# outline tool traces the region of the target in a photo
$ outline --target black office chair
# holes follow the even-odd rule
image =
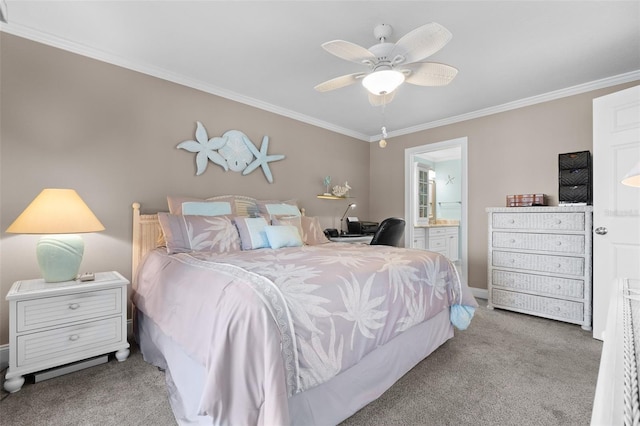
[[[387,218],[381,222],[371,241],[370,245],[378,245],[399,246],[400,241],[404,233],[405,224],[405,220],[401,218]]]

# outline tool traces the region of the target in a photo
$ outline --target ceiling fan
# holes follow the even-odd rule
[[[445,64],[430,62],[419,62],[438,51],[450,41],[452,34],[444,27],[436,23],[428,23],[409,32],[394,44],[386,41],[392,33],[392,27],[387,24],[381,24],[375,27],[374,34],[379,43],[367,49],[351,42],[340,40],[326,42],[321,46],[328,52],[342,59],[365,65],[370,70],[341,76],[329,80],[315,86],[315,91],[324,92],[344,87],[361,80],[364,87],[368,90],[370,103],[375,106],[388,104],[395,95],[395,89],[404,82],[421,86],[443,86],[451,82],[458,72],[456,68]]]

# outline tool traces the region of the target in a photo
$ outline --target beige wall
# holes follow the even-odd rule
[[[331,226],[344,211],[345,202],[317,200],[314,195],[322,191],[321,178],[328,174],[337,182],[349,181],[358,205],[357,215],[372,220],[404,215],[404,148],[468,136],[469,170],[469,281],[472,286],[486,289],[486,206],[503,206],[506,194],[537,192],[550,193],[552,203],[557,204],[557,157],[559,153],[592,149],[591,99],[635,84],[626,84],[391,139],[386,149],[205,93],[0,32],[0,345],[8,343],[8,304],[3,300],[14,280],[39,277],[35,256],[36,236],[5,234],[4,230],[44,187],[74,187],[107,228],[103,233],[85,235],[86,248],[82,271],[118,270],[130,278],[131,202],[140,201],[144,211],[166,210],[166,194],[204,196],[233,193],[265,198],[297,198],[310,215],[321,216],[324,226]],[[211,137],[235,128],[244,132],[257,144],[265,134],[270,136],[270,153],[287,155],[285,160],[271,164],[275,182],[269,185],[260,170],[245,177],[210,164],[204,175],[195,177],[194,154],[175,148],[180,141],[194,137],[196,119],[204,123]]]
[[[107,229],[103,232],[86,235],[82,271],[117,270],[130,278],[131,203],[141,201],[144,212],[166,210],[166,194],[204,196],[232,193],[263,198],[296,198],[309,215],[321,216],[324,225],[329,226],[344,213],[347,202],[320,200],[314,196],[323,191],[322,178],[330,174],[335,183],[349,182],[358,203],[358,214],[368,218],[369,190],[369,147],[367,143],[238,103],[17,37],[1,33],[0,74],[0,284],[0,344],[8,343],[8,304],[4,299],[13,281],[40,277],[34,252],[38,236],[5,234],[4,230],[44,187],[68,187],[76,189]],[[269,154],[286,154],[286,160],[270,163],[275,182],[269,185],[260,169],[246,176],[210,164],[203,175],[195,177],[195,154],[175,149],[178,142],[194,138],[196,120],[203,122],[211,137],[232,129],[242,130],[259,146],[264,135],[270,136]]]
[[[485,207],[505,206],[505,196],[509,194],[542,193],[550,195],[550,205],[558,205],[558,154],[577,151],[592,150],[592,99],[638,84],[637,82],[594,91],[450,125],[389,139],[387,148],[381,149],[374,144],[370,145],[370,190],[371,196],[370,211],[372,219],[404,215],[404,150],[408,148],[463,137],[468,137],[468,228],[469,284],[474,287],[487,288],[487,225]]]

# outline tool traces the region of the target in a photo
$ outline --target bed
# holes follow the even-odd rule
[[[279,201],[262,203],[248,197],[226,196],[206,200],[218,203],[230,200],[232,211],[220,210],[212,218],[174,208],[171,213],[141,214],[138,202],[133,204],[133,294],[135,334],[145,360],[165,370],[172,409],[179,424],[280,425],[329,425],[339,423],[375,399],[424,358],[453,336],[450,306],[465,307],[472,312],[477,305],[468,288],[460,282],[455,268],[444,256],[423,250],[328,242],[322,235],[317,218],[307,218],[302,210],[296,215]],[[263,216],[269,225],[261,230],[269,244],[260,246],[248,236],[246,223],[257,224],[253,217],[265,206],[275,208]],[[174,198],[174,204],[190,202]]]

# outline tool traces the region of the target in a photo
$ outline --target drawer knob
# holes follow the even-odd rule
[[[514,239],[510,239],[510,243],[512,243],[512,244],[516,242],[516,240]]]
[[[79,335],[75,334],[74,334],[69,337],[70,342],[71,341],[77,341],[80,337]]]
[[[562,242],[560,241],[556,241],[556,245],[558,246],[562,245]]]
[[[557,263],[557,268],[561,268],[562,266],[563,265],[559,263],[558,265]]]
[[[74,310],[78,309],[80,305],[77,303],[72,303],[69,305],[69,309]]]
[[[515,220],[514,219],[511,219],[507,222],[511,224],[515,223]]]
[[[557,224],[561,224],[563,222],[559,219],[556,219],[555,223]]]

